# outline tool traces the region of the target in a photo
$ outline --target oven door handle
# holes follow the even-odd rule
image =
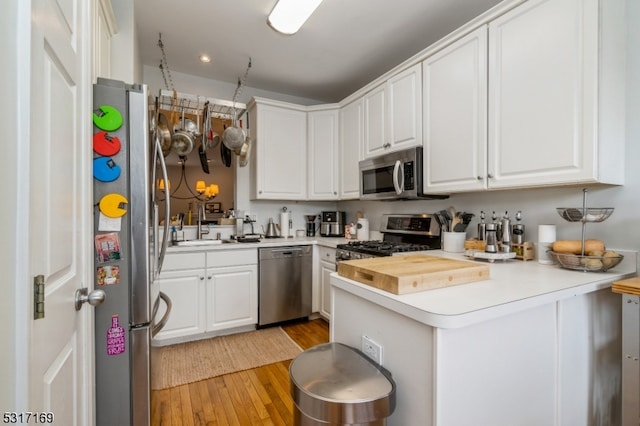
[[[404,169],[403,164],[400,160],[396,160],[394,167],[393,174],[393,182],[395,190],[397,195],[401,195],[404,189]]]

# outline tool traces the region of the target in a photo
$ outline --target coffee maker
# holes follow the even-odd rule
[[[320,235],[324,237],[344,237],[345,215],[345,211],[324,211],[321,215],[321,220]]]
[[[305,215],[306,223],[306,236],[309,237],[314,237],[316,233],[317,228],[316,227],[316,221],[317,215]]]

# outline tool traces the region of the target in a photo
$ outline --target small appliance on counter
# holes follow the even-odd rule
[[[324,211],[321,215],[320,235],[324,237],[344,237],[345,216],[346,216],[344,211]]]
[[[317,215],[305,215],[306,225],[306,236],[309,237],[314,237],[316,234],[317,229],[316,224]]]

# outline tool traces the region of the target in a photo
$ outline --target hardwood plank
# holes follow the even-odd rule
[[[185,425],[228,426],[270,425],[285,426],[293,424],[293,413],[294,405],[290,395],[290,382],[288,369],[291,361],[287,360],[253,369],[234,373],[164,390],[153,390],[151,394],[151,426],[181,426]],[[329,327],[327,322],[321,319],[296,323],[285,325],[281,327],[303,350],[329,341]]]

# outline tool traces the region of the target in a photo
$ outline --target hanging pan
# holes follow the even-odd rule
[[[199,157],[202,169],[204,173],[209,174],[209,167],[207,159],[204,137],[198,149]],[[206,130],[206,121],[208,116],[207,112],[208,108],[208,100],[204,107],[203,117],[205,121],[204,125],[203,134]]]
[[[227,144],[224,143],[220,144],[221,158],[222,162],[226,167],[230,167],[231,166],[232,152],[226,145]],[[225,125],[225,129],[226,131],[226,127]]]

